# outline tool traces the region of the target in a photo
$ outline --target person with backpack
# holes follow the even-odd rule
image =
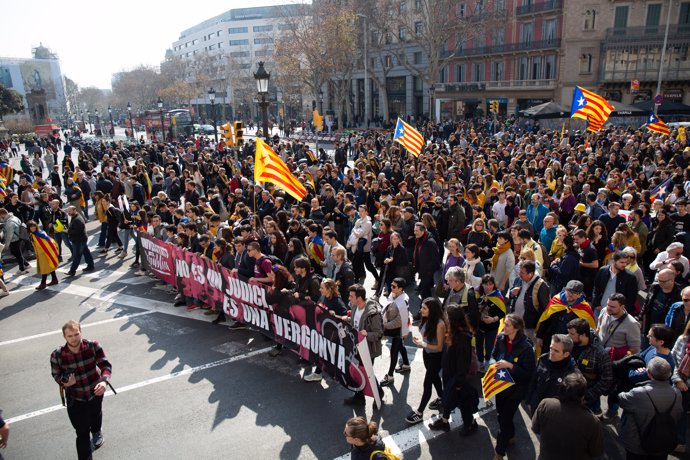
[[[22,224],[18,217],[15,216],[4,208],[0,208],[0,221],[4,226],[4,241],[5,249],[10,251],[10,252],[15,258],[19,267],[18,274],[28,274],[28,265],[22,253],[21,246],[22,240],[20,237]]]
[[[626,450],[626,459],[631,460],[663,460],[673,451],[677,444],[677,425],[682,413],[682,397],[679,390],[668,383],[672,375],[672,367],[666,360],[660,357],[655,357],[647,364],[647,374],[650,380],[647,384],[634,388],[630,391],[618,394],[623,412],[619,434],[619,440]]]
[[[411,321],[409,310],[409,297],[404,291],[406,284],[405,278],[397,277],[392,280],[390,288],[391,292],[388,298],[390,302],[384,309],[383,314],[384,324],[384,336],[391,337],[391,355],[389,368],[387,373],[380,383],[383,387],[394,383],[394,371],[401,373],[406,373],[410,371],[410,363],[404,343],[404,341],[409,332]],[[398,354],[400,354],[402,359],[402,363],[399,368],[395,368],[398,362]]]
[[[351,445],[351,460],[379,460],[384,459],[397,460],[401,457],[392,454],[378,434],[378,427],[376,423],[372,421],[368,422],[364,416],[357,416],[349,419],[346,423],[343,434],[347,443]]]

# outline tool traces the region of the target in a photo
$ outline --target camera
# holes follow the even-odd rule
[[[62,373],[61,378],[62,379],[60,379],[63,384],[65,384],[68,382],[69,378],[72,374],[73,373],[64,372],[66,373]]]

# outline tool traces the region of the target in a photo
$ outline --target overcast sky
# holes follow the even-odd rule
[[[3,0],[2,11],[3,20],[0,29],[0,57],[31,58],[31,49],[41,43],[59,56],[63,75],[69,77],[81,87],[94,86],[103,89],[111,88],[111,75],[122,70],[130,70],[141,64],[158,65],[165,58],[165,52],[179,36],[182,31],[212,17],[234,8],[294,3],[294,0],[244,0],[216,0],[192,1],[168,0],[163,2],[143,0],[121,0],[114,2],[100,2],[81,0],[70,0],[66,2],[57,2],[45,0]]]

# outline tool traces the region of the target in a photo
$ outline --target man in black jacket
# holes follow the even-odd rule
[[[413,258],[413,267],[415,272],[419,274],[419,287],[422,300],[432,296],[432,288],[434,284],[434,273],[439,269],[439,249],[437,243],[422,222],[415,223],[414,232],[415,236]]]
[[[75,206],[68,206],[67,211],[70,218],[68,232],[69,238],[72,244],[72,261],[70,270],[66,276],[75,276],[83,254],[87,266],[82,272],[89,272],[94,271],[94,261],[87,244],[88,238],[83,217],[79,214]]]
[[[331,273],[326,273],[326,275],[337,282],[339,287],[339,292],[343,302],[347,304],[349,300],[349,287],[355,284],[355,275],[350,264],[346,259],[346,250],[342,247],[336,247],[332,249],[331,256],[333,263],[333,269]]]
[[[625,270],[625,268],[629,262],[628,257],[620,251],[616,251],[612,257],[613,261],[609,266],[601,267],[598,271],[595,277],[591,305],[594,311],[596,317],[598,317],[601,308],[605,306],[610,296],[615,293],[622,293],[626,298],[626,310],[630,313],[634,313],[635,303],[638,292],[637,280],[635,276]]]
[[[541,355],[538,360],[536,371],[533,375],[528,395],[526,401],[532,413],[543,399],[557,397],[560,384],[565,376],[571,373],[580,373],[571,355],[574,345],[572,340],[567,334],[554,334],[551,339],[550,347],[548,352]]]

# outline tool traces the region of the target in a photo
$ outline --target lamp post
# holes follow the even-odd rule
[[[92,131],[91,120],[90,109],[87,109],[86,111],[89,125],[89,127],[88,129],[90,134]]]
[[[656,95],[661,95],[661,88],[663,76],[663,71],[666,49],[668,41],[669,27],[670,22],[671,18],[671,12],[673,0],[669,0],[667,16],[667,22],[666,22],[664,38],[661,53],[660,66],[659,66],[657,86]],[[658,109],[660,104],[655,103],[654,108],[654,114],[657,115],[658,113]]]
[[[430,108],[429,113],[429,117],[431,121],[434,121],[435,117],[435,109],[434,102],[435,88],[433,84],[432,84],[429,89],[429,102]]]
[[[132,120],[132,115],[131,110],[132,108],[130,103],[128,101],[127,105],[127,109],[129,117],[130,124],[130,128],[131,136],[133,140],[136,139],[135,131],[134,126]]]
[[[86,126],[84,116],[84,112],[80,110],[81,120],[82,118],[82,124],[84,127],[85,130],[86,128]]]
[[[159,97],[157,101],[157,104],[160,112],[161,126],[161,133],[162,141],[165,142],[165,132],[164,125],[163,106],[163,102],[161,98]]]
[[[357,16],[364,19],[363,29],[364,33],[364,100],[365,98],[364,105],[365,112],[364,116],[365,118],[364,123],[366,124],[370,118],[370,108],[368,104],[369,100],[368,69],[368,33],[367,24],[368,16],[367,16],[358,12]]]
[[[266,72],[263,61],[258,62],[258,68],[256,73],[254,73],[255,80],[256,78],[258,93],[261,97],[260,105],[262,112],[262,127],[265,140],[269,138],[268,129],[268,116],[267,111],[269,103],[266,99],[268,91],[268,86],[270,77],[270,73]]]
[[[108,109],[108,111],[109,115],[111,128],[110,129],[110,133],[112,138],[114,139],[114,126],[112,114],[112,108],[109,104]]]
[[[98,109],[95,110],[96,122],[96,131],[97,135],[102,135],[100,124],[100,121]]]
[[[322,90],[320,88],[318,95],[319,95],[320,113],[322,116],[323,114],[323,98],[324,94]]]
[[[208,95],[211,103],[212,111],[212,118],[214,133],[215,142],[217,145],[218,141],[218,137],[216,125],[215,101],[215,91],[212,87],[208,91]]]

